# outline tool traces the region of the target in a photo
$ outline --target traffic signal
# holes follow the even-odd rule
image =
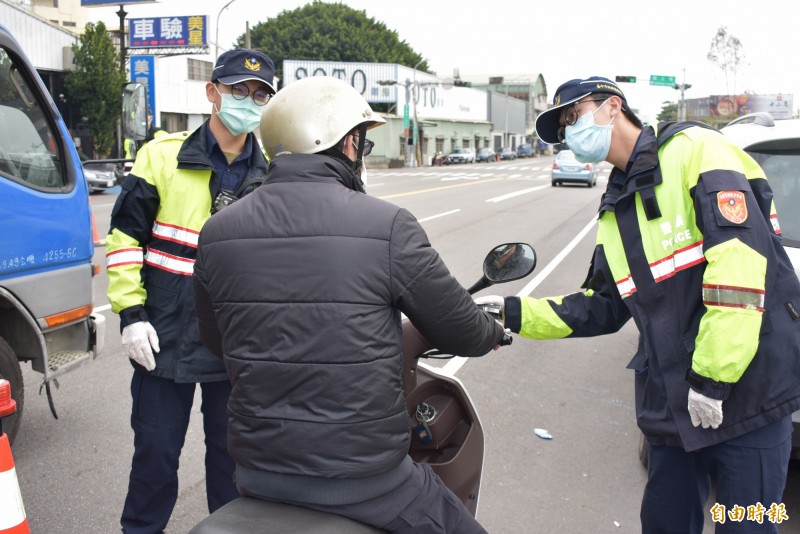
[[[615,79],[616,82],[635,83],[636,83],[636,77],[634,76],[616,76]]]

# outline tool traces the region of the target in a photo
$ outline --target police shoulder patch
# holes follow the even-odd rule
[[[742,224],[747,220],[748,214],[745,196],[742,191],[719,191],[717,194],[717,203],[720,214],[727,220],[735,224]]]

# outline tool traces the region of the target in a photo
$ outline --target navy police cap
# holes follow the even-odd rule
[[[273,61],[265,54],[257,50],[239,48],[227,51],[220,55],[212,72],[212,82],[218,82],[229,85],[249,80],[256,80],[267,84],[273,93],[275,93],[273,82],[275,69]]]
[[[627,103],[623,93],[616,83],[606,78],[594,76],[586,79],[573,79],[564,83],[556,90],[553,100],[553,107],[542,113],[536,118],[535,127],[538,137],[544,141],[551,144],[559,143],[558,134],[560,110],[565,107],[591,94],[604,93],[618,96]]]

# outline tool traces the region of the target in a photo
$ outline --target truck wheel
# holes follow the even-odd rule
[[[24,390],[22,373],[19,362],[13,350],[3,338],[0,338],[0,377],[9,381],[11,385],[11,393],[12,397],[16,402],[16,411],[13,415],[3,418],[2,423],[2,430],[8,436],[10,443],[13,444],[19,425],[23,409]]]

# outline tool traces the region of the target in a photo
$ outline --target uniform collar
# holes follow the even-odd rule
[[[637,189],[632,179],[653,170],[658,166],[658,152],[657,141],[654,129],[649,126],[642,129],[624,171],[614,167],[609,177],[608,186],[606,191],[601,199],[600,212],[607,211],[613,211],[619,198],[623,197]]]

